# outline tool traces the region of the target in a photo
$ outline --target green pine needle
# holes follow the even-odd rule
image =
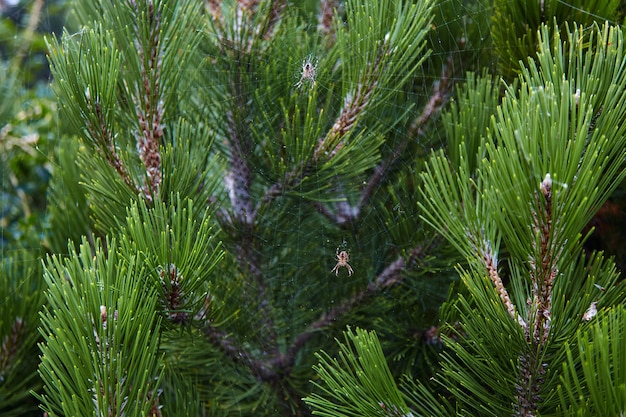
[[[376,334],[357,328],[354,332],[350,329],[344,332],[345,343],[338,342],[340,350],[338,358],[333,358],[323,352],[316,355],[321,362],[314,368],[322,382],[313,382],[323,394],[315,393],[304,399],[313,409],[316,415],[341,417],[372,416],[400,416],[409,415],[409,410],[390,372]]]

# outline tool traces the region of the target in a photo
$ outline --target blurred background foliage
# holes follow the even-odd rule
[[[65,21],[65,0],[49,1],[38,0],[26,2],[0,1],[0,199],[0,247],[2,251],[23,248],[39,251],[45,238],[44,233],[46,222],[46,195],[48,182],[53,168],[53,153],[55,144],[59,136],[55,100],[50,90],[50,74],[47,62],[44,37],[61,30]]]
[[[46,250],[47,208],[47,191],[54,165],[54,150],[60,137],[56,103],[50,89],[50,74],[47,61],[44,37],[59,33],[65,21],[65,1],[49,0],[17,1],[0,0],[0,344],[0,416],[42,415],[37,402],[30,391],[40,389],[41,383],[37,374],[39,311],[44,302],[41,260]]]

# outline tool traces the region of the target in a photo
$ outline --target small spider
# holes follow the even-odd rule
[[[344,267],[347,269],[349,277],[354,273],[353,269],[348,262],[349,262],[349,253],[345,250],[340,251],[337,247],[336,253],[336,257],[337,263],[333,269],[329,272],[335,272],[336,276],[338,275],[339,268]]]
[[[317,60],[314,64],[311,57],[307,59],[303,60],[302,67],[301,78],[298,83],[294,84],[296,88],[300,88],[305,82],[309,82],[311,86],[316,86],[315,76],[316,78],[316,70]]]

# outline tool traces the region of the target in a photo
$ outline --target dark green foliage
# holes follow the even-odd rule
[[[23,415],[36,409],[37,403],[31,398],[30,390],[37,389],[40,385],[36,370],[36,362],[32,358],[37,356],[36,344],[37,340],[37,329],[39,325],[38,311],[43,302],[43,294],[40,288],[40,283],[42,268],[38,262],[33,262],[37,254],[26,250],[6,251],[0,263],[0,340],[2,352],[0,356],[0,413],[4,416],[14,416]]]
[[[573,0],[566,2],[555,0],[544,0],[532,2],[501,0],[494,0],[494,5],[492,29],[493,45],[499,59],[498,68],[505,80],[512,81],[522,68],[521,63],[525,62],[527,57],[533,57],[537,51],[540,43],[539,32],[542,25],[546,25],[550,31],[566,34],[566,24],[575,24],[586,28],[591,26],[594,22],[599,24],[616,19],[620,0]]]
[[[164,368],[159,404],[187,403],[188,413],[203,406],[207,413],[309,414],[301,398],[310,392],[315,350],[332,345],[330,337],[350,322],[389,330],[389,339],[398,358],[411,357],[413,366],[398,362],[398,368],[425,367],[420,335],[434,322],[442,290],[453,279],[445,263],[426,254],[439,244],[421,228],[411,198],[417,191],[413,176],[398,169],[403,164],[410,164],[419,150],[409,138],[440,109],[451,86],[449,71],[439,91],[441,103],[416,117],[416,109],[396,96],[417,100],[411,84],[429,55],[425,49],[432,8],[432,2],[349,2],[344,10],[347,27],[330,15],[323,32],[307,29],[302,10],[284,7],[278,2],[262,2],[252,10],[233,1],[201,7],[200,2],[141,1],[116,3],[83,3],[73,11],[77,32],[50,41],[50,58],[63,120],[77,138],[58,152],[60,164],[72,166],[58,172],[52,183],[50,222],[56,229],[52,247],[59,248],[65,235],[78,252],[71,257],[82,256],[87,247],[76,248],[78,235],[86,235],[97,247],[98,236],[114,236],[119,257],[134,254],[146,269],[144,285],[155,290],[162,319],[159,350]],[[348,251],[354,274],[342,267],[332,274],[340,250]],[[60,276],[60,263],[47,264],[50,276]],[[47,387],[54,382],[50,375],[41,371]],[[389,329],[389,320],[406,324]]]

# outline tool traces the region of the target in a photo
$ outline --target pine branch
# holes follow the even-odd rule
[[[535,221],[532,227],[533,231],[539,238],[539,248],[533,248],[535,253],[539,254],[540,262],[533,258],[529,262],[531,269],[530,274],[533,296],[533,305],[530,313],[535,315],[533,322],[532,342],[541,345],[546,344],[550,329],[552,298],[552,290],[555,278],[558,274],[557,264],[559,256],[552,247],[551,240],[555,232],[553,228],[552,191],[552,181],[548,173],[540,185],[540,189],[545,201],[545,206],[538,205],[541,212],[540,217],[535,211],[533,216]]]
[[[95,117],[99,123],[95,125],[88,119],[85,120],[87,129],[90,133],[91,137],[97,139],[102,145],[97,147],[98,153],[104,156],[109,164],[128,187],[135,192],[138,192],[138,187],[136,186],[123,162],[117,152],[113,133],[110,130],[103,113],[101,104],[98,98],[93,102],[88,88],[85,94],[87,107]]]
[[[429,251],[430,247],[425,248],[421,246],[417,246],[409,252],[408,257],[400,256],[382,271],[375,280],[371,282],[359,292],[332,308],[309,326],[307,330],[297,336],[292,344],[287,350],[280,362],[289,365],[293,364],[298,353],[318,331],[329,326],[338,321],[346,314],[370,298],[387,289],[402,282],[404,272],[413,267],[417,261],[425,256]]]
[[[532,286],[532,297],[528,321],[533,327],[525,326],[525,336],[531,348],[520,356],[519,363],[519,383],[517,387],[517,394],[516,415],[523,417],[534,416],[542,399],[540,395],[544,382],[544,376],[547,364],[542,363],[551,328],[552,292],[554,280],[558,274],[557,263],[559,254],[554,252],[551,243],[551,238],[555,232],[553,228],[552,191],[552,179],[547,173],[540,185],[540,190],[545,201],[543,208],[537,195],[537,204],[541,214],[533,212],[534,223],[531,228],[539,240],[539,247],[534,247],[534,253],[538,253],[540,260],[539,265],[533,257],[529,263],[531,268],[530,275]]]
[[[358,119],[363,116],[370,102],[378,84],[378,78],[384,70],[383,58],[390,53],[388,38],[380,42],[375,60],[369,63],[366,69],[361,71],[356,87],[353,92],[348,92],[344,98],[344,104],[339,115],[330,129],[324,137],[320,138],[314,151],[310,158],[290,171],[286,173],[283,179],[269,187],[257,206],[255,212],[270,204],[274,199],[297,186],[305,178],[320,164],[331,160],[343,146],[341,142],[348,134],[356,128]]]
[[[443,66],[439,81],[434,86],[434,90],[426,105],[419,116],[413,121],[404,139],[397,144],[390,155],[376,167],[361,195],[360,199],[357,206],[356,212],[360,213],[362,209],[371,199],[374,193],[385,179],[387,174],[407,148],[408,144],[422,134],[427,123],[437,114],[438,114],[447,102],[454,83],[453,58],[449,56],[445,65]]]
[[[340,4],[339,0],[320,0],[319,12],[318,19],[318,30],[324,37],[330,43],[334,43],[335,37],[335,30],[334,21],[335,11],[339,8]]]
[[[435,84],[433,93],[421,113],[412,123],[405,137],[395,147],[387,158],[377,165],[361,193],[358,203],[353,205],[346,201],[336,202],[332,210],[322,203],[314,203],[317,210],[335,224],[342,226],[354,223],[359,217],[363,209],[371,200],[376,191],[387,178],[388,174],[405,152],[410,142],[415,140],[417,136],[421,135],[427,123],[440,112],[447,102],[453,86],[454,80],[452,56],[447,59],[447,64],[443,66],[439,81]]]
[[[0,375],[1,379],[4,379],[4,375],[10,373],[12,367],[16,365],[15,360],[19,349],[23,346],[24,332],[26,328],[24,322],[20,317],[16,317],[12,323],[10,335],[5,335],[0,348]]]
[[[577,28],[567,33],[567,39],[563,41],[546,27],[541,30],[539,52],[522,70],[519,87],[508,87],[487,131],[476,132],[483,137],[472,147],[463,142],[464,126],[457,134],[458,156],[452,165],[441,153],[432,159],[422,176],[425,186],[424,215],[468,260],[472,269],[461,274],[470,296],[459,295],[450,319],[460,324],[466,342],[448,343],[452,353],[446,357],[439,381],[451,393],[463,414],[511,414],[525,417],[551,413],[556,407],[553,393],[563,384],[559,377],[563,371],[564,343],[596,316],[601,300],[618,308],[624,300],[606,296],[604,283],[601,295],[592,289],[597,280],[612,280],[610,268],[582,258],[581,234],[591,214],[624,177],[624,87],[625,83],[622,32],[607,25],[583,33]],[[503,247],[507,251],[510,275],[508,290],[498,272],[498,253]],[[457,119],[471,122],[473,115],[484,125],[485,115],[468,108],[467,114]],[[467,103],[480,107],[481,92],[469,93]],[[571,371],[584,385],[580,362],[576,362]],[[615,117],[604,117],[609,105]],[[473,89],[485,91],[478,82]],[[599,378],[595,368],[591,380]],[[494,309],[494,296],[499,300]]]
[[[164,107],[161,98],[161,70],[163,59],[163,52],[161,44],[161,17],[155,9],[152,1],[148,1],[146,21],[148,36],[145,46],[141,39],[135,43],[141,68],[141,83],[137,85],[132,98],[136,108],[136,113],[139,124],[139,130],[136,134],[137,146],[140,158],[145,167],[148,180],[148,184],[143,191],[144,197],[148,201],[152,201],[152,195],[158,196],[162,180],[161,173],[161,157],[159,149],[163,134]],[[132,4],[137,16],[141,16],[143,12],[133,0]],[[141,28],[137,22],[134,28],[138,38],[145,28]]]
[[[380,42],[375,59],[368,63],[367,67],[361,72],[354,91],[348,92],[344,98],[344,105],[339,115],[329,132],[319,142],[313,154],[313,162],[316,162],[329,159],[342,147],[341,142],[345,136],[355,128],[359,118],[362,117],[371,101],[374,92],[378,84],[378,80],[381,75],[381,72],[385,71],[384,58],[391,52],[388,36]]]
[[[282,385],[282,381],[289,376],[294,367],[299,353],[319,331],[330,326],[358,306],[383,291],[402,282],[402,275],[406,270],[414,267],[416,262],[427,254],[430,248],[417,246],[409,252],[407,257],[399,257],[380,273],[376,280],[370,283],[359,292],[324,314],[303,332],[296,336],[291,345],[284,352],[277,346],[259,358],[249,352],[228,333],[209,323],[202,329],[209,342],[213,345],[234,363],[241,365],[249,369],[259,381]],[[292,399],[301,400],[295,395]]]

